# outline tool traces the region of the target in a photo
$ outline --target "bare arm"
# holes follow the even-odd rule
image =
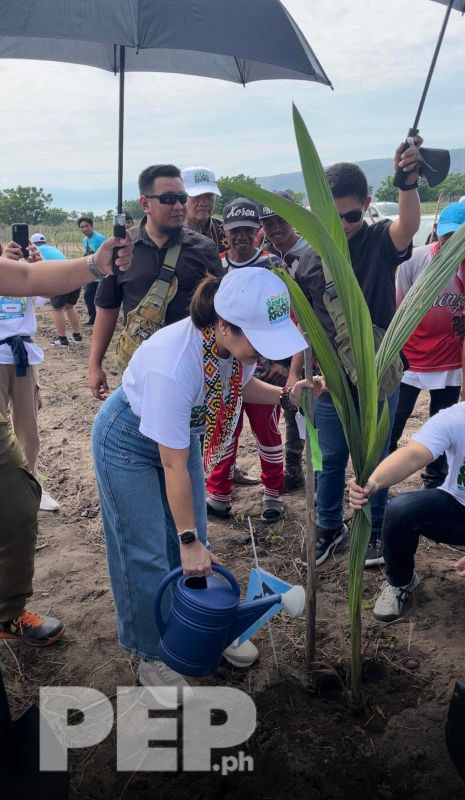
[[[166,491],[171,512],[178,532],[195,529],[194,505],[192,485],[188,468],[189,448],[178,450],[159,445],[160,455],[165,475]],[[202,574],[207,575],[211,573],[211,560],[218,564],[218,561],[199,540],[187,545],[180,545],[181,561],[185,574]]]
[[[120,308],[112,309],[103,308],[96,306],[96,316],[93,329],[88,368],[88,381],[94,397],[101,400],[105,399],[109,391],[105,373],[102,367],[102,363],[113,335],[119,315]]]
[[[433,461],[434,457],[428,448],[415,441],[410,441],[407,445],[391,454],[380,463],[375,469],[364,487],[358,486],[354,480],[349,481],[349,505],[356,511],[368,502],[368,498],[373,494],[382,489],[398,483]]]
[[[290,385],[294,385],[301,377],[303,372],[304,366],[304,352],[302,352],[295,354],[292,359],[291,364],[289,371],[288,380]]]
[[[8,296],[51,296],[68,293],[88,282],[93,277],[89,270],[86,257],[77,259],[53,261],[40,261],[33,263],[12,260],[11,253],[8,259],[0,256],[0,293]],[[94,261],[97,268],[104,275],[111,274],[113,249],[120,245],[117,262],[120,269],[124,270],[129,268],[131,260],[133,246],[129,239],[123,240],[112,237],[104,242],[94,255]],[[13,252],[15,243],[11,243],[7,246]]]
[[[421,212],[418,189],[405,191],[399,190],[399,217],[390,224],[389,233],[397,251],[401,252],[407,249],[420,226]],[[415,148],[408,148],[404,150],[403,142],[395,151],[394,164],[396,170],[398,166],[407,173],[406,183],[414,184],[418,179],[419,151]],[[421,137],[415,137],[415,142],[419,147],[423,141]]]

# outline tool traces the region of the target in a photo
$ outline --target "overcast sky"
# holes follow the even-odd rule
[[[334,91],[319,84],[296,81],[259,82],[246,86],[187,76],[129,73],[126,78],[125,182],[134,181],[142,168],[154,162],[172,162],[182,166],[205,163],[222,176],[244,172],[255,176],[294,171],[299,168],[291,121],[291,100],[296,102],[311,132],[324,163],[389,156],[412,123],[446,7],[428,0],[284,0],[334,85]],[[117,115],[118,81],[112,74],[92,68],[53,63],[0,60],[1,109],[0,188],[22,184],[56,187],[102,188],[116,185]],[[465,18],[453,11],[421,123],[421,130],[428,144],[452,148],[465,146],[465,62]]]

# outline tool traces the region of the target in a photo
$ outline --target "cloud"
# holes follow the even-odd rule
[[[207,163],[220,175],[244,172],[257,176],[299,169],[292,125],[290,100],[297,102],[325,162],[389,156],[413,120],[445,9],[431,0],[390,0],[389,4],[378,0],[311,0],[283,0],[298,23],[335,86],[334,92],[318,84],[284,81],[262,82],[243,86],[189,76],[129,73],[126,78],[125,182],[134,181],[139,171],[150,163],[165,161],[180,164]],[[23,61],[0,61],[2,92],[0,170],[0,188],[21,183],[79,189],[116,185],[118,80],[110,73],[76,65]],[[464,145],[463,46],[465,34],[465,19],[453,11],[422,120],[427,142],[453,147]],[[257,20],[257,31],[266,33],[266,20]]]

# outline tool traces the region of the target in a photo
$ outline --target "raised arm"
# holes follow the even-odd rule
[[[10,254],[9,258],[0,257],[0,293],[9,296],[51,296],[59,294],[66,294],[88,282],[91,271],[87,257],[77,259],[53,261],[38,261],[33,263],[11,260],[14,256]],[[113,237],[104,242],[94,255],[94,265],[100,275],[104,277],[112,272],[112,263],[113,249],[119,245],[118,257],[116,262],[119,268],[124,271],[130,267],[133,246],[129,239],[117,239]],[[14,243],[8,243],[7,248],[14,254]]]
[[[418,190],[414,188],[409,190],[399,190],[399,217],[391,223],[389,231],[396,250],[400,253],[407,249],[420,226],[421,212]],[[396,150],[394,158],[394,169],[400,167],[406,174],[406,184],[415,185],[418,180],[420,157],[418,147],[423,143],[423,139],[418,136],[414,138],[416,147],[410,147],[404,150],[404,143],[400,144]]]

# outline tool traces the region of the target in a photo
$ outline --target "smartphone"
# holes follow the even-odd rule
[[[126,230],[125,226],[126,216],[124,213],[119,213],[114,216],[113,236],[124,239],[126,236]],[[112,263],[112,270],[113,274],[118,274],[118,267],[116,264],[116,259],[118,255],[118,248],[114,248],[113,252]]]
[[[126,215],[123,213],[119,213],[115,215],[114,219],[113,236],[124,239],[126,235],[126,227],[125,229]]]
[[[28,245],[29,247],[29,234],[28,225],[23,223],[17,223],[12,225],[12,240],[21,246],[22,251],[24,258],[28,258],[29,254]]]

